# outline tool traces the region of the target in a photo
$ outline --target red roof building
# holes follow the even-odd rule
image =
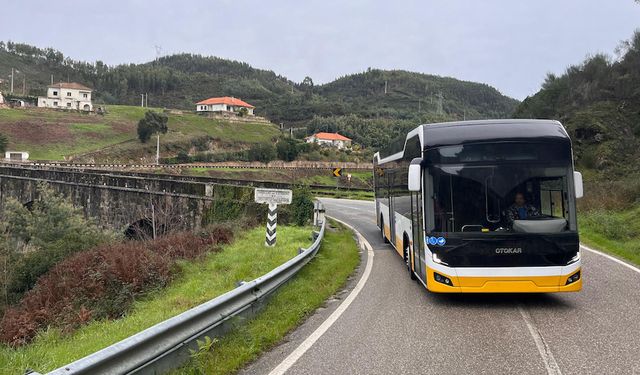
[[[315,143],[326,146],[334,147],[339,149],[343,149],[350,148],[352,140],[349,138],[339,134],[335,133],[320,132],[306,138],[306,143]]]
[[[237,98],[231,97],[211,97],[213,98],[206,99],[196,103],[196,112],[239,112],[243,108],[247,109],[247,114],[252,115],[254,114],[254,106],[241,100]]]

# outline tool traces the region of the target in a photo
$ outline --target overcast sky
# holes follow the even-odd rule
[[[156,44],[162,47],[163,54],[189,52],[244,61],[254,66],[271,70],[299,82],[308,74],[316,84],[330,81],[340,76],[373,68],[410,70],[488,83],[507,95],[521,99],[536,92],[547,72],[562,73],[569,64],[579,63],[589,54],[603,52],[612,54],[619,41],[630,37],[635,29],[640,28],[640,5],[632,0],[545,0],[517,1],[513,0],[417,1],[398,1],[324,0],[318,1],[268,0],[173,1],[167,0],[146,1],[132,0],[88,1],[63,3],[47,0],[14,1],[0,0],[0,39],[56,48],[71,58],[92,61],[101,60],[109,64],[149,61],[156,56]]]

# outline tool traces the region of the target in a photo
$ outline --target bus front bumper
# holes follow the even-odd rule
[[[427,273],[428,280],[427,285],[429,291],[439,293],[543,293],[566,292],[576,292],[581,290],[582,286],[582,276],[580,268],[565,275],[543,276],[468,276],[460,277],[444,273],[428,268]],[[436,281],[436,273],[445,278],[450,279],[450,284]],[[576,272],[580,272],[579,278],[575,281],[566,284],[570,277],[576,274]]]

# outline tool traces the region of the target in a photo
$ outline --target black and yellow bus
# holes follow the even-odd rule
[[[404,259],[410,276],[417,279],[429,290],[435,292],[560,292],[579,291],[582,285],[580,253],[576,213],[576,199],[582,196],[582,175],[574,170],[571,141],[564,127],[555,120],[517,120],[513,119],[452,122],[420,125],[384,150],[374,154],[374,177],[377,221],[382,235]]]

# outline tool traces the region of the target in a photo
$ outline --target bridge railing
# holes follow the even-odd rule
[[[319,249],[325,232],[326,222],[322,205],[317,203],[315,207],[314,224],[318,224],[318,231],[314,233],[314,241],[308,248],[299,250],[298,255],[264,275],[249,282],[240,282],[238,287],[220,296],[142,331],[110,346],[48,373],[49,375],[76,374],[156,374],[175,368],[189,359],[189,349],[198,350],[197,341],[207,336],[212,338],[221,335],[231,327],[231,323],[236,317],[253,315],[264,303],[267,297],[301,270],[315,255]]]

